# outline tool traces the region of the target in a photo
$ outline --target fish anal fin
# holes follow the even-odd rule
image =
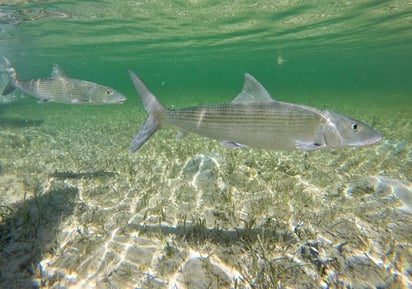
[[[231,141],[223,141],[221,144],[223,147],[230,148],[234,149],[247,148],[247,146],[243,144]]]
[[[245,73],[245,79],[243,88],[240,94],[234,99],[233,99],[231,103],[239,104],[243,103],[246,104],[257,103],[276,102],[269,94],[266,90],[254,77],[247,73]]]
[[[323,148],[327,145],[317,143],[317,142],[312,141],[308,141],[296,140],[295,143],[296,148],[300,150],[307,151],[316,150],[322,148]]]

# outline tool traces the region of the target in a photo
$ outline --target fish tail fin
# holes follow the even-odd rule
[[[129,70],[129,75],[132,80],[136,90],[141,98],[146,112],[149,114],[143,126],[132,141],[130,147],[130,152],[136,152],[161,126],[159,119],[159,115],[165,108],[147,88],[144,84],[133,72]]]
[[[17,84],[17,76],[16,72],[14,68],[11,64],[9,60],[5,57],[3,56],[4,61],[5,63],[5,67],[8,75],[9,81],[8,83],[2,92],[1,95],[7,95],[9,94],[16,88]]]

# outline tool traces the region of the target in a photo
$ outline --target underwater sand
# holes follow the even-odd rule
[[[411,288],[412,254],[412,183],[412,150],[410,109],[397,110],[397,120],[375,108],[363,108],[362,120],[370,123],[386,137],[376,146],[335,151],[281,152],[250,149],[232,150],[223,148],[215,141],[191,134],[180,142],[175,139],[175,129],[162,129],[136,154],[128,154],[129,143],[146,117],[140,105],[122,105],[87,107],[54,104],[40,105],[30,98],[0,106],[0,146],[2,150],[0,161],[0,224],[1,268],[0,287],[7,288],[297,288]],[[347,113],[354,108],[347,106],[337,112]]]
[[[0,5],[0,54],[11,61],[21,79],[46,78],[56,62],[69,77],[101,83],[124,93],[129,99],[124,105],[98,106],[38,105],[32,97],[21,97],[20,93],[0,98],[0,288],[16,289],[27,288],[149,289],[258,288],[412,288],[412,81],[412,44],[411,23],[412,7],[410,1],[298,1],[290,0],[230,1],[198,0],[182,1],[156,0],[145,1],[3,0]],[[179,142],[175,140],[176,130],[165,128],[157,133],[134,155],[128,153],[129,144],[146,118],[126,70],[133,69],[165,105],[177,107],[231,101],[241,90],[244,72],[250,73],[260,81],[275,99],[329,109],[366,122],[383,134],[385,140],[371,147],[345,149],[337,151],[281,152],[250,149],[232,150],[223,148],[215,141],[192,135]],[[3,63],[0,58],[0,92],[6,85]]]

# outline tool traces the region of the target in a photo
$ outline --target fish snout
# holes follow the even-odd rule
[[[124,96],[125,95],[120,94],[117,94],[116,96],[112,98],[109,102],[119,104],[124,104],[122,103],[128,99]]]
[[[381,134],[377,133],[375,133],[377,134],[373,137],[366,140],[365,143],[367,145],[372,145],[376,143],[377,143],[383,139],[383,136]]]

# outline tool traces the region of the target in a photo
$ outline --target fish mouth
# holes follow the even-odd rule
[[[377,135],[371,138],[364,141],[363,145],[371,145],[375,144],[383,139],[383,136],[379,134],[380,135]]]
[[[122,99],[117,99],[112,102],[118,104],[123,104],[127,99],[128,98],[120,98]]]
[[[354,147],[362,146],[366,146],[373,145],[375,144],[383,139],[383,138],[380,134],[375,136],[374,136],[368,139],[361,140],[356,142],[352,142],[347,145],[351,146],[356,146]]]
[[[371,145],[376,143],[382,140],[383,138],[383,136],[379,134],[380,135],[378,135],[371,139],[367,142],[368,146],[369,144]]]

